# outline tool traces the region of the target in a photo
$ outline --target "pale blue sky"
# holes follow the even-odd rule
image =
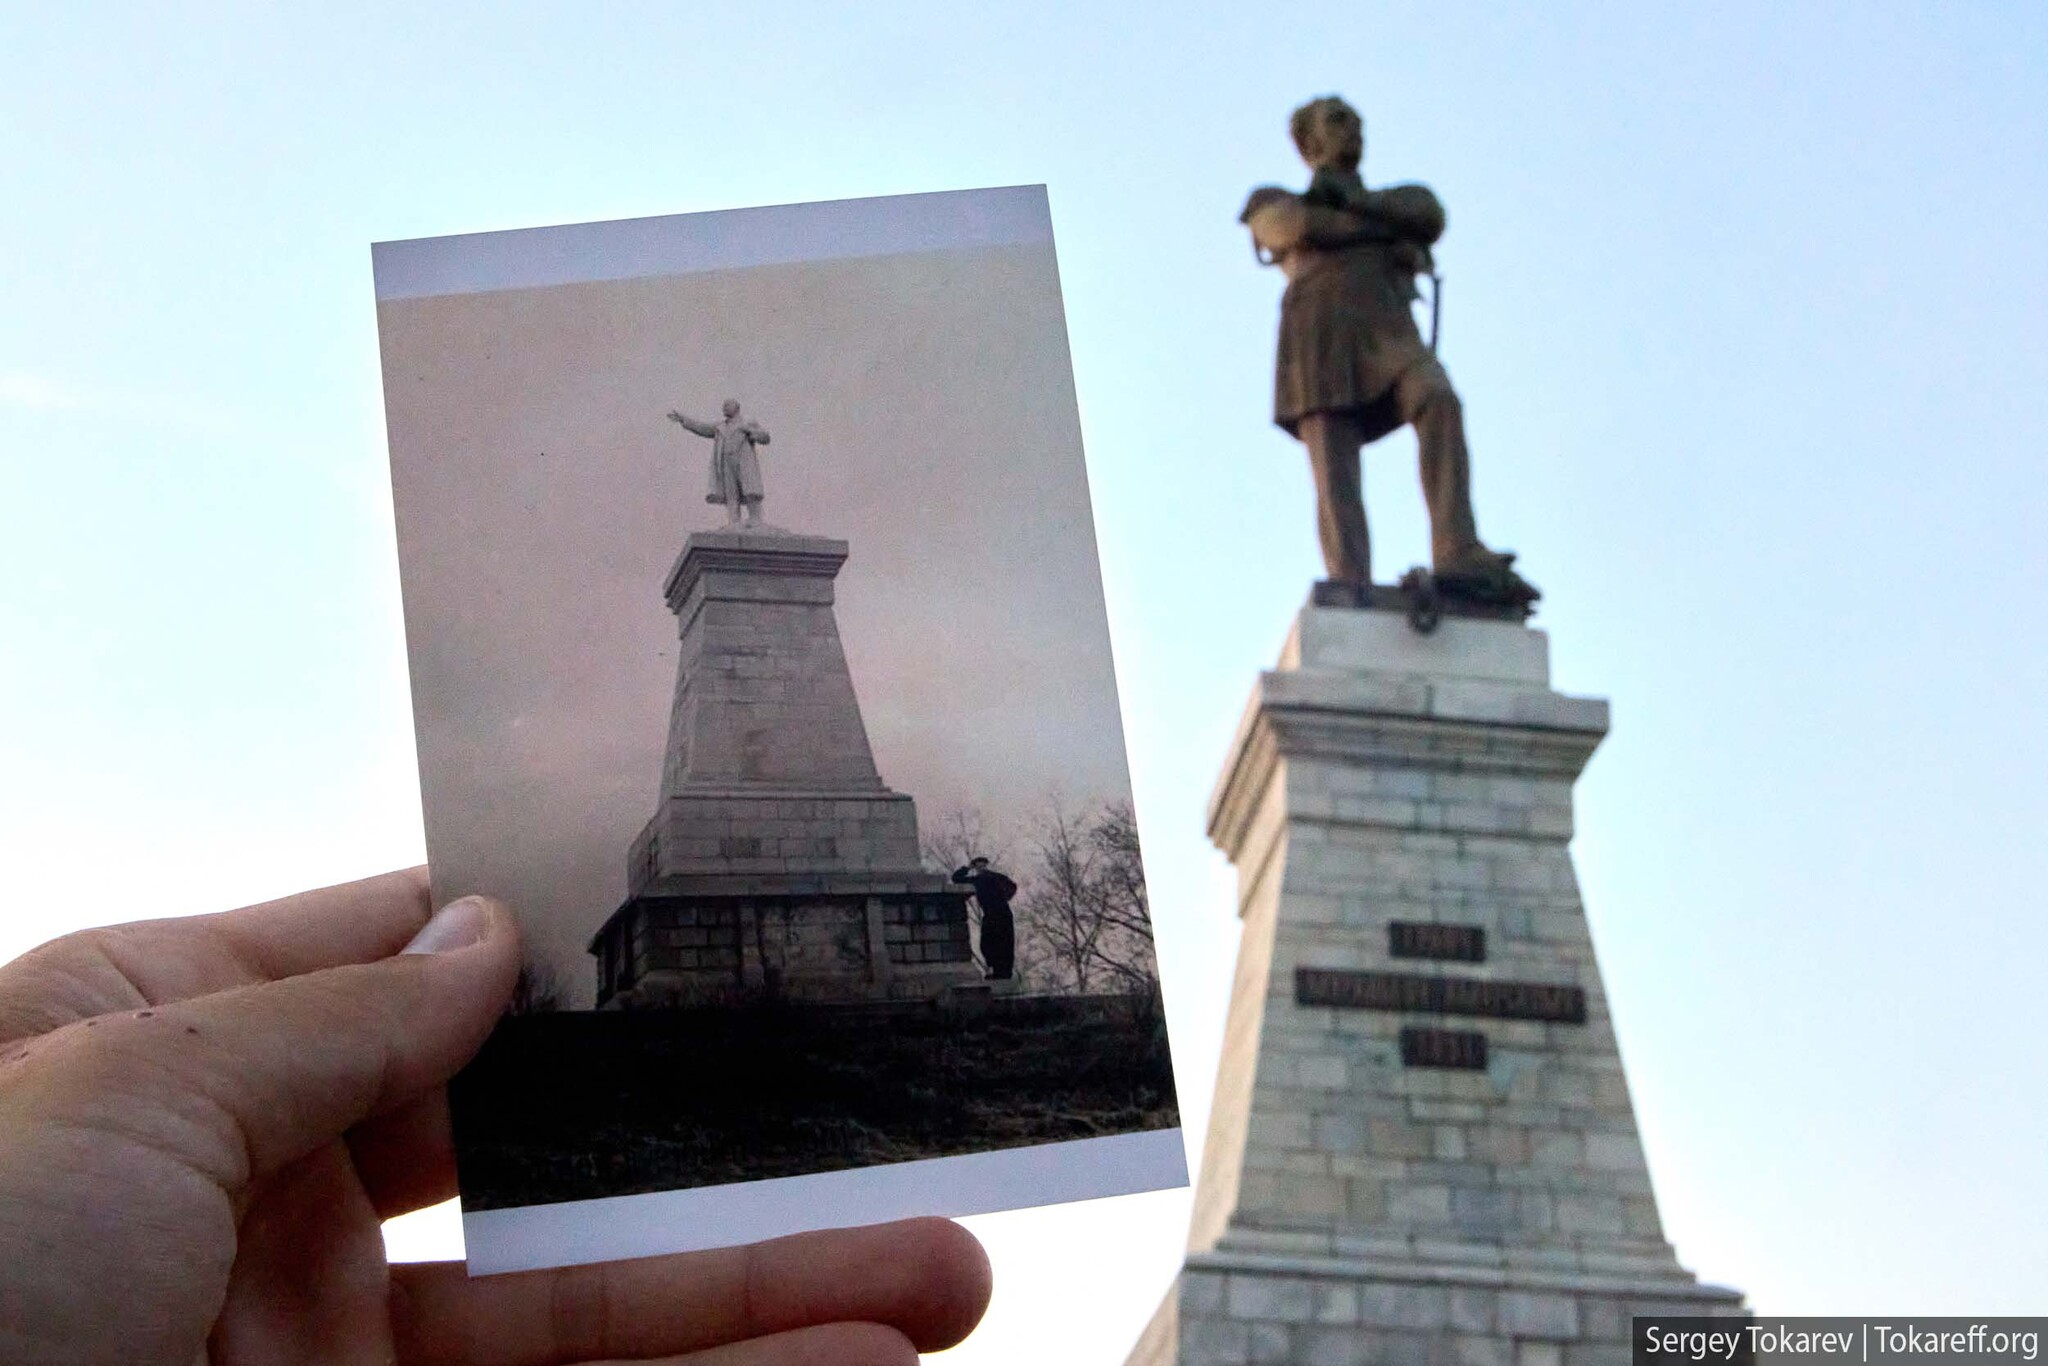
[[[1468,403],[1481,525],[1543,585],[1560,687],[1613,698],[1616,729],[1580,786],[1579,865],[1666,1218],[1683,1260],[1774,1312],[2041,1312],[2048,1251],[2048,1032],[2042,1028],[2044,758],[2043,459],[2048,435],[2048,12],[2035,5],[1389,6],[753,7],[745,16],[659,6],[212,6],[179,14],[84,4],[0,9],[0,855],[13,896],[0,915],[0,956],[80,923],[225,904],[416,858],[419,826],[382,436],[369,241],[787,201],[1045,181],[1051,194],[1134,765],[1190,1120],[1203,1120],[1234,940],[1229,875],[1201,838],[1201,806],[1246,692],[1316,570],[1302,458],[1267,421],[1277,277],[1256,267],[1234,216],[1250,185],[1301,179],[1283,125],[1300,98],[1341,90],[1368,116],[1368,180],[1427,179],[1447,202],[1445,358]],[[961,1360],[1117,1362],[1172,1272],[1185,1198],[1153,1197],[976,1222],[998,1252],[998,1305]],[[1382,572],[1422,555],[1411,441],[1397,436],[1369,460]]]

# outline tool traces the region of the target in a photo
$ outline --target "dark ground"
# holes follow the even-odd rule
[[[1156,1007],[1116,997],[998,999],[983,1013],[944,1013],[935,1005],[794,1005],[625,1012],[568,1012],[509,1017],[451,1088],[463,1196],[467,1209],[499,1208],[761,1179],[1169,1127],[1179,1123],[1163,1021]]]

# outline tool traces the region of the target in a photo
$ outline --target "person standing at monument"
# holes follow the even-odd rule
[[[1461,401],[1410,312],[1417,274],[1432,271],[1430,248],[1443,232],[1445,213],[1433,192],[1418,184],[1368,191],[1359,173],[1364,149],[1363,119],[1345,101],[1330,95],[1294,110],[1289,128],[1300,155],[1315,174],[1305,194],[1268,186],[1253,191],[1242,214],[1262,263],[1278,264],[1287,276],[1277,348],[1275,422],[1306,445],[1317,491],[1319,535],[1331,592],[1320,597],[1365,606],[1371,593],[1370,548],[1359,461],[1362,447],[1407,424],[1416,428],[1437,588],[1446,596],[1525,607],[1541,595],[1510,567],[1514,556],[1485,547],[1476,530]]]
[[[951,881],[971,885],[981,913],[981,948],[989,980],[1010,980],[1014,970],[1014,916],[1009,904],[1019,890],[1015,882],[990,866],[989,858],[978,855],[952,873]]]
[[[722,405],[722,419],[714,423],[701,422],[672,409],[666,416],[692,433],[711,439],[714,446],[705,501],[726,506],[727,526],[759,526],[764,493],[756,447],[770,444],[769,432],[750,419],[741,418],[739,401],[727,398]]]

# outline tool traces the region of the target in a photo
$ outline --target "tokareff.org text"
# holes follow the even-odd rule
[[[1744,1346],[1753,1354],[1819,1355],[1858,1360],[1899,1356],[1958,1354],[1992,1354],[2032,1363],[2039,1355],[2039,1335],[2036,1331],[2004,1332],[1979,1323],[1966,1329],[1928,1330],[1906,1325],[1870,1323],[1859,1329],[1803,1330],[1768,1324],[1750,1324],[1715,1330],[1646,1330],[1644,1354],[1694,1362],[1733,1360]]]

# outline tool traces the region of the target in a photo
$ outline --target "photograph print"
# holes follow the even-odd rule
[[[468,1259],[478,1273],[659,1253],[919,1214],[961,1215],[1185,1185],[1185,1167],[1046,196],[1039,186],[730,211],[378,244],[373,255],[412,692],[435,903],[484,892],[514,907],[528,954],[510,1014],[451,1091]]]

